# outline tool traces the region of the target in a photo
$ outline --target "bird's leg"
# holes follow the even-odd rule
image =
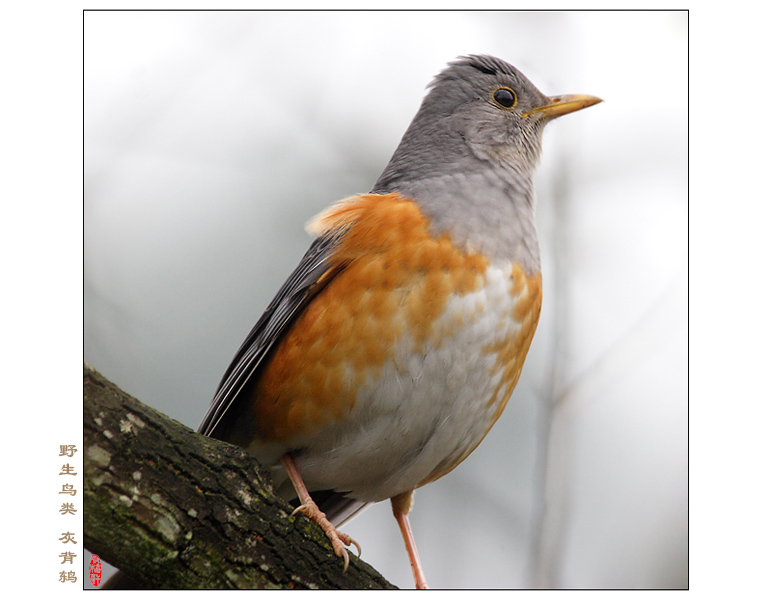
[[[297,493],[301,504],[291,513],[301,512],[308,518],[320,525],[330,540],[336,555],[344,559],[344,573],[349,566],[349,557],[345,546],[353,544],[358,549],[358,555],[361,555],[361,546],[348,535],[337,530],[327,518],[311,497],[304,483],[294,460],[289,454],[285,454],[280,461],[285,469]]]
[[[417,548],[412,532],[408,518],[408,514],[412,506],[412,498],[413,490],[393,497],[391,499],[393,513],[398,522],[409,557],[414,578],[416,585],[416,589],[430,589],[421,566]]]

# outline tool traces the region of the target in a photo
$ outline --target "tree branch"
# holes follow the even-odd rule
[[[292,506],[273,495],[269,477],[256,461],[239,448],[198,434],[134,399],[84,363],[84,512],[85,546],[147,588],[336,588],[381,589],[394,587],[368,565],[352,555],[349,569],[343,573],[343,561],[333,554],[329,541],[319,527],[301,515],[290,517]]]

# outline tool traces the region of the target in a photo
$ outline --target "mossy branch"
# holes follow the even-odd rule
[[[394,588],[371,567],[352,555],[349,569],[343,573],[343,561],[334,555],[328,540],[319,527],[301,515],[291,516],[292,506],[273,495],[271,485],[260,465],[239,448],[198,434],[126,394],[90,367],[84,364],[84,523],[86,548],[117,567],[143,588],[222,588],[377,589]]]

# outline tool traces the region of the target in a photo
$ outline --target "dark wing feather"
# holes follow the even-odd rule
[[[343,265],[335,264],[329,259],[345,233],[344,229],[326,232],[315,239],[299,264],[278,292],[238,350],[220,383],[211,404],[198,429],[199,433],[214,437],[218,426],[226,415],[246,383],[259,367],[267,354],[307,304],[334,276]]]
[[[210,406],[199,427],[199,433],[233,442],[227,438],[231,420],[239,420],[239,412],[244,407],[237,402],[240,392],[259,368],[265,358],[309,302],[345,267],[345,263],[333,261],[331,257],[347,230],[341,228],[325,232],[315,239],[297,267],[280,289],[238,350],[220,383]],[[367,504],[330,490],[312,491],[312,497],[335,526],[339,526],[365,508]]]

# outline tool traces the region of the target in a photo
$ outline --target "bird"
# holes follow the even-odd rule
[[[331,205],[307,224],[313,237],[310,247],[244,340],[224,373],[198,432],[242,447],[271,470],[277,495],[296,501],[296,510],[320,525],[347,568],[350,547],[359,545],[338,528],[367,505],[389,499],[407,551],[416,588],[429,588],[408,518],[415,490],[448,474],[478,446],[503,411],[519,379],[539,319],[542,297],[540,257],[535,217],[534,173],[541,153],[542,132],[548,121],[602,101],[591,95],[546,96],[511,64],[490,55],[467,55],[450,62],[430,83],[425,97],[387,166],[368,193],[353,195]]]

